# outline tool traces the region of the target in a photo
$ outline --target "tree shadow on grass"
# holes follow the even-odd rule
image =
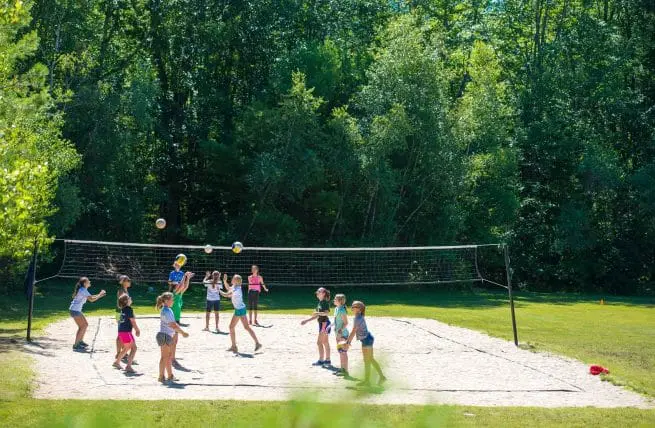
[[[54,356],[54,352],[49,351],[53,348],[61,346],[63,343],[61,340],[44,337],[40,337],[29,342],[23,338],[13,337],[0,337],[0,353],[4,353],[14,351],[24,353],[26,354],[39,355],[50,357]]]

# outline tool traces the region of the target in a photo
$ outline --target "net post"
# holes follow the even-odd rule
[[[509,297],[512,322],[514,343],[518,348],[518,339],[516,321],[515,312],[515,308],[513,296],[511,283],[510,262],[507,244],[503,244],[503,248],[504,254],[505,264],[507,280],[507,285]]]
[[[36,274],[36,267],[38,251],[38,240],[34,239],[34,245],[33,254],[30,267],[28,270],[28,277],[26,278],[29,303],[28,308],[28,319],[26,335],[26,340],[31,343],[31,332],[33,312],[34,300],[34,289]]]

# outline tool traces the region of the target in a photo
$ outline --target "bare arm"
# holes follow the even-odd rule
[[[105,290],[101,290],[98,294],[87,297],[87,300],[91,302],[94,302],[103,297],[106,295],[106,291]]]
[[[130,318],[130,321],[132,326],[135,331],[136,336],[139,337],[140,335],[140,330],[136,322],[136,319],[134,318]]]
[[[182,330],[178,323],[173,321],[168,324],[169,326],[184,337],[188,337],[188,333]]]
[[[307,323],[319,317],[315,313],[312,317],[302,321],[301,324],[301,325],[305,325]]]
[[[268,292],[269,291],[267,287],[265,286],[263,277],[260,276],[260,279],[261,285],[265,292]]]

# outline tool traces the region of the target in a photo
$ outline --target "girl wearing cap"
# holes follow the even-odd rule
[[[378,385],[382,385],[386,380],[381,370],[380,366],[373,356],[373,348],[374,338],[372,334],[368,331],[365,319],[365,306],[363,302],[359,301],[354,301],[351,306],[355,316],[353,324],[353,328],[345,345],[349,347],[354,337],[361,341],[362,345],[362,350],[365,366],[365,379],[357,385],[359,386],[370,386],[370,371],[372,364],[379,376]]]
[[[318,334],[317,343],[319,355],[319,360],[311,365],[316,366],[331,366],[329,336],[331,326],[329,318],[330,312],[329,302],[330,298],[330,291],[322,287],[321,286],[316,292],[316,296],[319,301],[316,309],[311,318],[301,321],[302,326],[316,318],[318,321]]]

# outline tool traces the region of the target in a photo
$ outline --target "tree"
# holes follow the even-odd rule
[[[36,32],[23,32],[30,20],[29,10],[21,0],[0,3],[0,167],[3,172],[0,177],[0,258],[5,266],[9,262],[22,262],[29,257],[35,238],[44,243],[52,241],[46,219],[56,211],[53,203],[60,179],[78,165],[79,157],[70,143],[62,138],[63,115],[56,110],[55,100],[48,91],[47,81],[48,69],[40,63],[30,64],[39,44]]]

